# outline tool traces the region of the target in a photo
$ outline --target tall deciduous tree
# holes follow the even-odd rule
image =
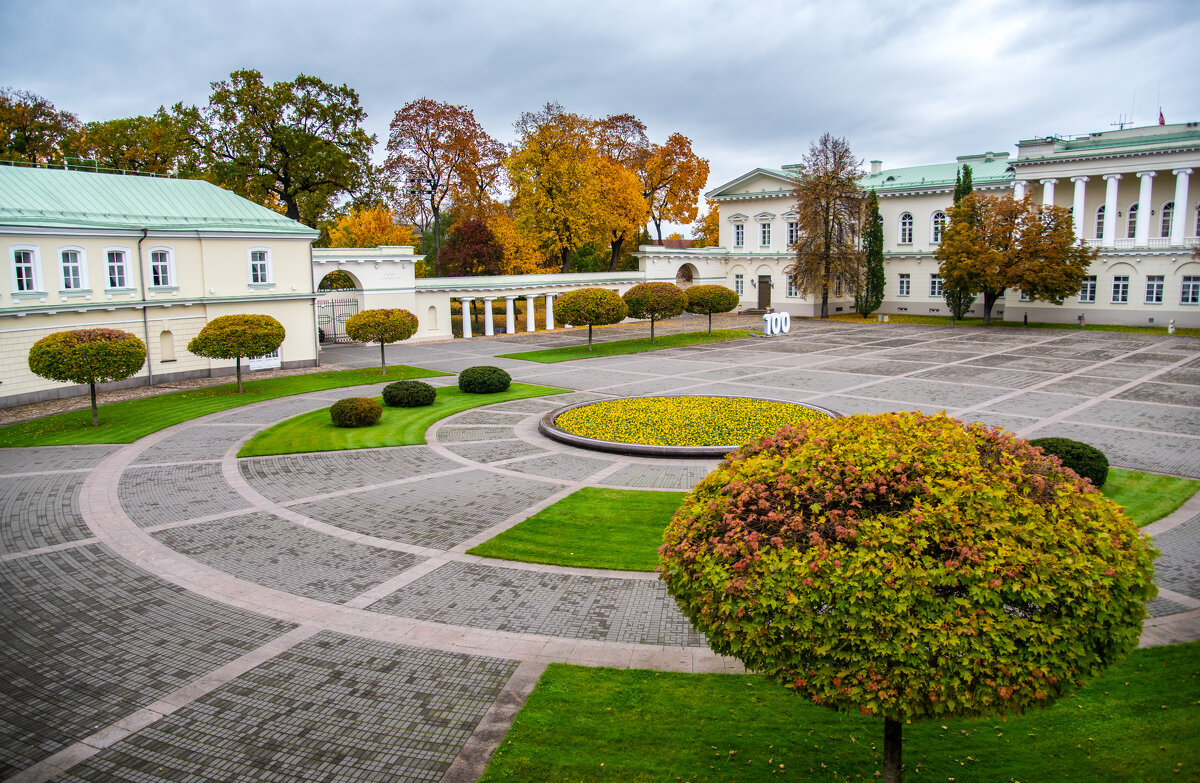
[[[863,173],[860,161],[853,156],[846,141],[825,133],[810,148],[804,159],[804,168],[795,189],[798,235],[795,245],[795,261],[789,271],[803,294],[820,294],[820,317],[827,319],[830,290],[837,281],[854,292],[863,273],[864,255],[859,242],[859,233],[864,222],[863,208],[866,201],[857,184]]]
[[[441,274],[438,256],[441,250],[441,215],[448,204],[458,202],[472,218],[486,215],[485,205],[493,198],[497,189],[503,155],[503,147],[485,132],[469,108],[422,98],[407,104],[396,112],[391,123],[386,167],[399,188],[405,190],[433,215],[434,225],[433,267],[435,276]]]
[[[466,220],[456,225],[442,252],[443,260],[442,273],[449,276],[486,276],[503,274],[504,248],[484,221],[480,220]]]
[[[145,344],[133,334],[120,330],[104,328],[95,328],[57,332],[40,339],[32,346],[28,358],[29,369],[39,376],[58,381],[88,384],[90,390],[92,426],[98,426],[96,383],[127,379],[139,371],[145,362],[147,355]]]
[[[20,160],[35,163],[60,163],[77,138],[81,128],[78,118],[72,113],[57,109],[52,102],[29,91],[4,88],[0,90],[0,160]]]
[[[709,171],[709,162],[695,154],[692,148],[690,139],[679,133],[672,133],[664,145],[651,145],[642,174],[643,194],[646,199],[650,218],[654,225],[659,242],[663,239],[662,226],[663,222],[689,223],[696,219],[698,197],[707,182]]]
[[[865,318],[880,307],[884,299],[885,275],[883,247],[884,243],[883,220],[879,210],[878,198],[875,190],[871,190],[868,196],[865,211],[864,244],[865,258],[865,275],[855,297],[856,311]]]
[[[397,246],[414,245],[416,240],[410,227],[406,225],[398,225],[394,213],[381,203],[369,207],[353,208],[330,228],[330,247],[350,247],[369,248],[383,246]]]
[[[356,191],[369,174],[369,155],[375,139],[360,127],[366,116],[355,90],[345,85],[335,86],[303,73],[291,81],[266,85],[257,70],[243,70],[232,73],[227,81],[214,82],[208,105],[201,109],[177,105],[174,112],[193,129],[195,140],[203,151],[210,179],[242,196],[268,206],[276,205],[290,218],[315,227],[336,197]]]
[[[190,174],[198,173],[200,165],[198,151],[192,143],[187,130],[177,118],[161,107],[153,116],[141,116],[88,123],[84,126],[78,149],[80,157],[90,158],[102,167],[163,175]]]
[[[939,262],[941,276],[952,285],[984,296],[984,324],[990,324],[991,309],[1007,288],[1018,288],[1032,300],[1061,304],[1063,299],[1077,292],[1097,252],[1076,239],[1069,210],[1061,207],[1035,205],[1031,198],[993,197],[969,193],[949,212],[949,224],[934,255]]]

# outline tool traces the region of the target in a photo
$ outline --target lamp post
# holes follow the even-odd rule
[[[432,195],[435,191],[435,184],[433,179],[424,177],[408,177],[405,181],[407,195],[416,196],[422,219],[422,251],[428,256],[428,250],[425,246],[425,237],[427,229],[426,204],[425,198]],[[438,214],[434,212],[435,250],[433,268],[433,276],[440,276],[438,253],[440,249],[440,238]]]

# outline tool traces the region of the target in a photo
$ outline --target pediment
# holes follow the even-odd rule
[[[790,191],[795,185],[795,180],[782,174],[765,169],[759,168],[751,171],[706,193],[706,198],[712,199],[766,192],[771,193],[782,191]]]

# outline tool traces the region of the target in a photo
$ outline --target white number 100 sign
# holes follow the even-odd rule
[[[790,314],[786,312],[778,312],[763,315],[764,323],[764,335],[769,336],[787,334],[790,330]]]

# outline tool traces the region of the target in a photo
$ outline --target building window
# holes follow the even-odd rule
[[[1129,207],[1127,225],[1127,238],[1135,238],[1137,218],[1139,205],[1135,203]]]
[[[900,217],[899,244],[912,244],[913,238],[913,219],[912,214],[905,212]]]
[[[771,243],[771,223],[760,223],[760,245],[763,247],[769,247]]]
[[[1097,281],[1097,277],[1093,275],[1084,278],[1082,282],[1079,298],[1080,303],[1093,303],[1096,301]]]
[[[268,284],[273,282],[271,273],[270,252],[266,249],[253,249],[249,251],[249,279],[251,284]]]
[[[1112,303],[1128,303],[1129,282],[1130,278],[1127,276],[1116,276],[1113,278],[1112,299]]]
[[[1200,236],[1200,204],[1197,204],[1196,215],[1193,236]]]
[[[790,247],[796,243],[798,236],[798,223],[795,221],[787,221],[787,242]]]
[[[910,275],[906,273],[899,274],[898,291],[898,296],[906,297],[910,295],[910,283],[911,285]]]
[[[1163,298],[1165,279],[1163,275],[1151,275],[1147,277],[1145,303],[1150,304],[1162,304]]]
[[[32,249],[14,249],[13,254],[13,266],[14,284],[13,291],[18,292],[30,292],[39,291],[39,271],[35,253]]]
[[[1181,304],[1200,304],[1200,276],[1184,276],[1182,279],[1181,300]]]
[[[794,298],[798,296],[798,291],[795,278],[788,275],[786,287],[786,296],[790,298]]]
[[[843,282],[840,278],[835,280],[835,284],[834,297],[843,297]]]
[[[740,296],[744,295],[744,278],[742,274],[734,274],[734,291]]]
[[[739,223],[734,225],[734,247],[744,247],[744,225]]]
[[[106,271],[107,287],[111,289],[121,289],[129,287],[129,280],[127,254],[122,250],[109,250],[106,254]]]
[[[86,287],[85,265],[82,256],[82,251],[75,249],[64,249],[60,251],[61,265],[61,274],[62,290],[80,290]]]
[[[932,274],[930,277],[929,294],[931,297],[938,298],[942,297],[943,293],[943,280],[939,274]]]
[[[1170,236],[1170,230],[1174,209],[1174,202],[1166,202],[1162,208],[1162,218],[1160,226],[1160,236],[1166,238]]]
[[[175,285],[172,254],[170,250],[164,249],[151,250],[150,256],[151,260],[151,287],[170,287]]]
[[[1020,291],[1019,300],[1023,302],[1027,302],[1031,300],[1028,294],[1022,290]]]
[[[934,213],[932,217],[932,228],[931,235],[933,243],[941,243],[947,219],[945,213],[939,210]]]
[[[1101,205],[1096,212],[1096,227],[1095,234],[1097,239],[1103,239],[1104,235],[1104,230],[1105,206]]]

